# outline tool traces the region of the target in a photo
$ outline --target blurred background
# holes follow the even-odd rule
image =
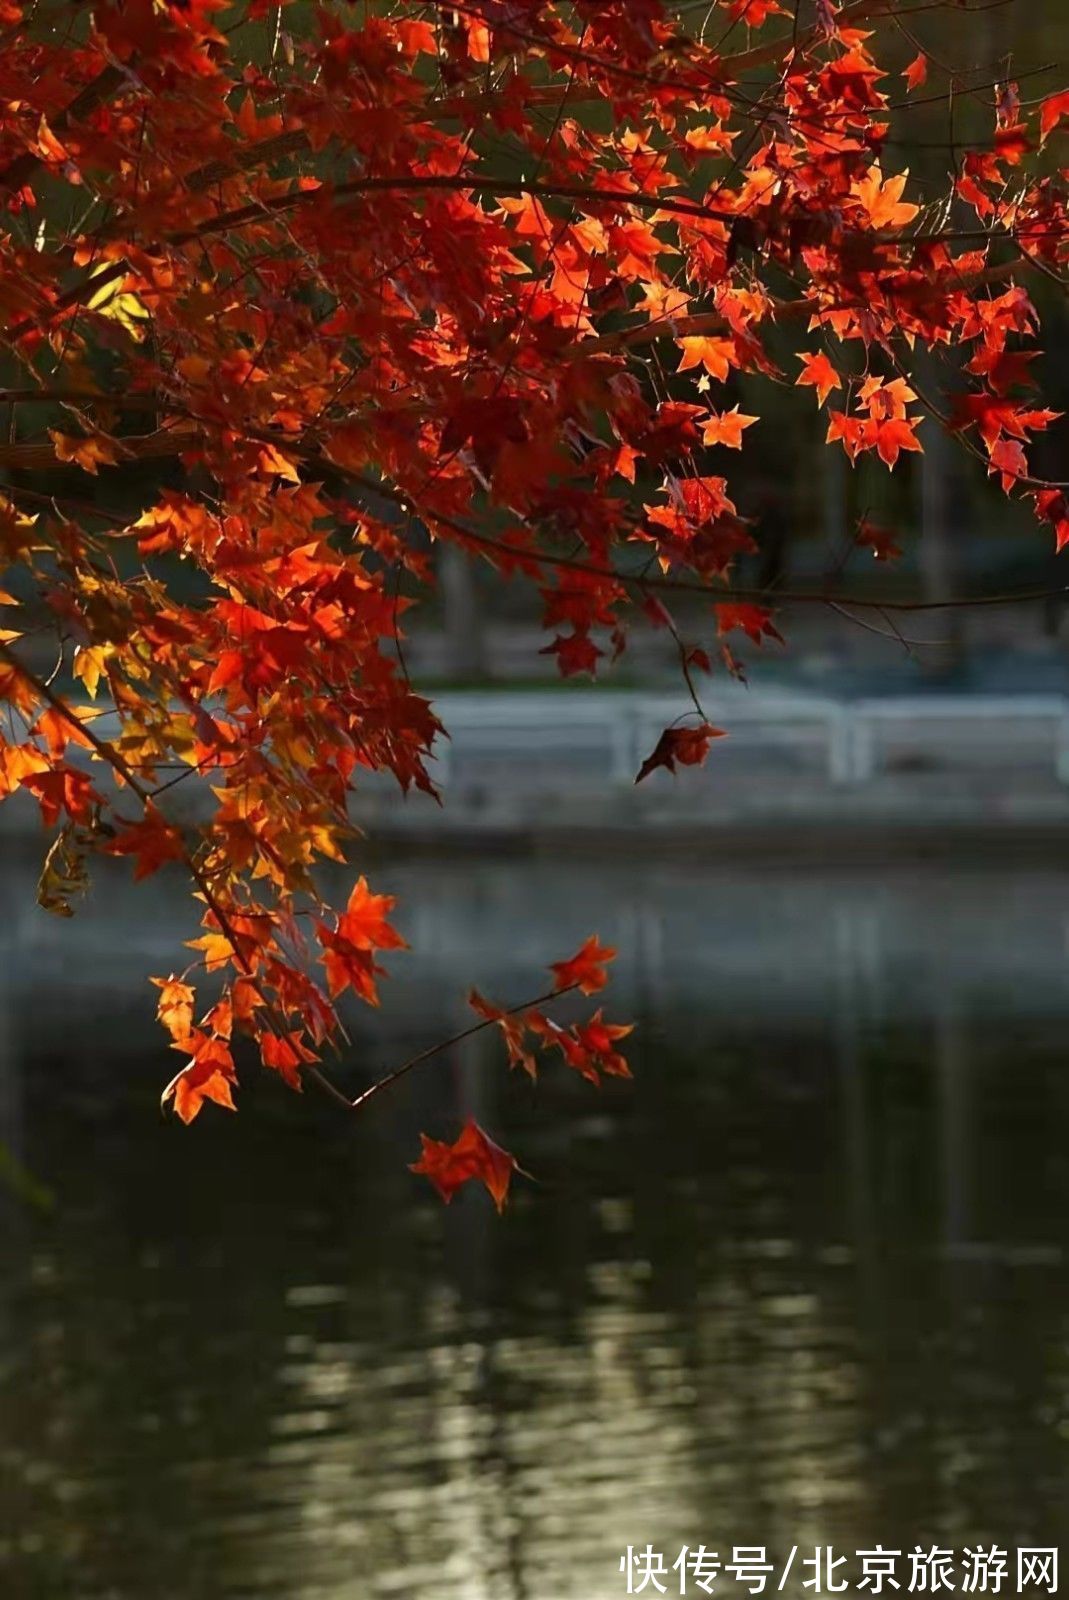
[[[0,1530],[5,1596],[140,1600],[278,1596],[293,1600],[607,1600],[626,1591],[617,1565],[628,1544],[676,1556],[681,1546],[835,1549],[1057,1545],[1068,1531],[1069,1287],[1066,1274],[1069,871],[1057,864],[827,865],[464,857],[381,864],[375,886],[397,892],[412,954],[395,956],[382,1012],[354,1014],[344,1084],[354,1090],[415,1049],[464,1025],[466,985],[513,1001],[530,992],[535,971],[594,927],[621,952],[607,1011],[634,1020],[633,1081],[595,1089],[559,1067],[534,1086],[506,1070],[499,1041],[483,1036],[445,1053],[352,1123],[310,1091],[300,1100],[262,1072],[245,1072],[237,1118],[208,1110],[189,1130],[159,1115],[158,1090],[170,1070],[150,1015],[145,972],[171,970],[176,937],[194,923],[180,882],[149,898],[117,874],[68,925],[33,907],[33,869],[22,851],[4,861],[3,1138],[10,1154],[0,1295]],[[528,1169],[500,1220],[484,1192],[461,1193],[448,1210],[407,1168],[422,1128],[445,1137],[470,1113],[491,1129]]]

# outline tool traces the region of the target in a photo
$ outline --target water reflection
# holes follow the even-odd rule
[[[28,1165],[58,1193],[50,1219],[8,1203],[0,1306],[0,1525],[7,1599],[207,1600],[268,1595],[303,1600],[600,1600],[623,1593],[616,1562],[626,1544],[769,1544],[1055,1543],[1066,1531],[1069,1293],[1066,1277],[1065,877],[1058,873],[847,873],[456,862],[382,869],[413,909],[406,928],[422,953],[397,961],[388,1010],[354,1019],[353,1083],[454,1023],[466,981],[512,998],[527,991],[533,970],[595,928],[622,950],[613,1008],[639,1018],[635,1084],[594,1092],[556,1070],[534,1091],[507,1075],[492,1041],[471,1041],[357,1126],[251,1078],[240,1118],[205,1117],[189,1132],[159,1118],[153,1102],[167,1070],[140,979],[171,964],[181,903],[164,887],[151,912],[116,879],[71,927],[26,909],[31,864],[11,860],[0,1036],[5,1127]],[[536,1174],[501,1223],[477,1194],[443,1212],[406,1171],[420,1125],[443,1133],[468,1108],[500,1129]]]

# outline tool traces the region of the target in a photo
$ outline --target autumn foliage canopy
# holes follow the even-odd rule
[[[718,734],[699,706],[702,675],[735,669],[732,638],[776,633],[767,598],[738,587],[735,563],[758,545],[761,529],[732,492],[729,463],[761,430],[728,396],[738,375],[758,375],[825,416],[828,447],[895,467],[920,448],[919,423],[941,424],[1060,545],[1069,539],[1066,487],[1033,474],[1028,448],[1056,419],[1033,387],[1038,323],[1030,285],[1063,278],[1069,256],[1065,154],[1069,90],[1024,96],[1011,81],[971,82],[989,123],[983,144],[947,147],[943,188],[917,187],[889,130],[903,104],[948,101],[956,85],[922,47],[927,7],[888,0],[713,0],[698,6],[649,0],[474,0],[474,4],[139,0],[49,8],[0,0],[0,307],[6,436],[0,518],[6,628],[0,638],[0,793],[31,795],[52,835],[40,899],[65,913],[94,853],[127,856],[139,879],[180,862],[204,911],[188,967],[156,982],[159,1018],[184,1063],[164,1094],[186,1121],[208,1100],[232,1107],[238,1037],[294,1088],[310,1079],[356,1109],[398,1072],[349,1101],[329,1084],[341,996],[377,1003],[381,955],[401,946],[388,901],[359,877],[344,904],[327,904],[316,868],[354,856],[347,801],[370,769],[433,793],[434,708],[408,681],[401,644],[406,613],[432,583],[439,542],[537,584],[561,673],[592,673],[625,648],[631,624],[673,628],[673,590],[706,593],[710,640],[677,639],[695,714],[666,731],[637,776],[702,762]],[[505,1008],[473,992],[476,1026],[499,1026],[512,1066],[532,1074],[547,1051],[591,1081],[626,1072],[619,1027],[595,1015],[559,1024],[545,1010],[556,994],[599,991],[611,952],[591,939],[529,1006]],[[503,1203],[515,1161],[472,1122],[452,1142],[426,1137],[416,1165],[446,1198],[473,1177]],[[168,814],[176,784],[187,777],[211,791],[211,815],[193,827]],[[917,55],[901,69],[903,28]]]

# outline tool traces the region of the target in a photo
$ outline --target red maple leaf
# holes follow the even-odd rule
[[[585,673],[592,677],[596,675],[598,661],[604,653],[583,629],[569,635],[557,635],[550,645],[543,647],[539,654],[554,654],[557,659],[558,670],[563,678]]]
[[[822,351],[803,355],[803,370],[795,381],[797,385],[812,385],[816,390],[819,404],[823,404],[831,391],[842,387],[842,380],[826,354]]]
[[[901,451],[921,452],[922,447],[915,435],[914,429],[920,419],[892,418],[886,421],[870,424],[873,430],[877,453],[889,468],[893,468]]]
[[[184,846],[180,830],[165,819],[154,805],[147,805],[142,821],[122,822],[116,837],[107,844],[108,853],[119,855],[132,855],[136,857],[134,880],[138,881],[158,870],[165,862],[184,859]]]
[[[1040,106],[1040,125],[1041,139],[1045,140],[1064,118],[1069,117],[1069,90],[1063,90],[1045,99]]]
[[[703,722],[693,727],[673,727],[664,730],[650,756],[644,760],[635,779],[636,785],[659,766],[673,773],[677,763],[690,766],[703,764],[712,740],[724,736],[725,731],[714,727],[707,722]]]
[[[903,75],[906,80],[908,90],[913,91],[925,82],[927,78],[927,57],[920,51],[904,70]]]
[[[224,1040],[194,1030],[188,1038],[176,1040],[175,1048],[191,1051],[192,1059],[167,1085],[161,1097],[161,1104],[165,1105],[172,1101],[177,1115],[186,1125],[194,1120],[207,1100],[229,1110],[236,1110],[231,1091],[237,1080],[233,1059],[229,1047]]]
[[[772,614],[768,608],[748,603],[716,604],[717,627],[718,635],[722,637],[736,629],[742,631],[756,644],[760,645],[764,637],[770,637],[782,644],[784,639],[771,620]]]
[[[493,1141],[474,1120],[469,1119],[457,1139],[452,1144],[436,1141],[421,1133],[422,1154],[419,1161],[410,1164],[410,1171],[426,1176],[434,1186],[445,1203],[450,1203],[457,1190],[472,1180],[481,1181],[490,1193],[499,1212],[503,1210],[508,1196],[512,1172],[521,1170],[514,1157]]]
[[[597,935],[591,935],[574,956],[564,961],[551,964],[551,970],[555,975],[555,987],[559,990],[577,987],[585,994],[592,994],[603,988],[607,981],[606,967],[615,958],[616,952],[614,948],[601,945]]]

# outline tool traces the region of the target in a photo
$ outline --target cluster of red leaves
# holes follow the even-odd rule
[[[497,1025],[505,1042],[511,1068],[519,1067],[534,1080],[538,1077],[536,1051],[558,1050],[566,1064],[595,1086],[600,1086],[603,1075],[627,1078],[631,1073],[616,1044],[632,1032],[632,1026],[606,1022],[599,1007],[586,1021],[563,1025],[552,1020],[543,1008],[545,1003],[574,989],[588,996],[601,990],[607,982],[606,968],[617,953],[592,936],[570,960],[551,964],[555,979],[553,992],[539,1002],[512,1009],[500,1008],[472,989],[468,1003],[485,1025]],[[460,1186],[473,1178],[483,1181],[500,1211],[505,1204],[513,1171],[522,1171],[514,1157],[493,1142],[477,1124],[469,1120],[454,1144],[444,1143],[422,1136],[422,1157],[410,1170],[427,1176],[447,1203]]]
[[[920,202],[891,142],[893,20],[863,0],[820,0],[807,27],[768,0],[720,0],[725,29],[685,31],[685,12],[656,0],[321,6],[306,15],[272,0],[104,0],[76,30],[0,0],[0,289],[5,397],[16,420],[0,469],[49,470],[48,491],[10,487],[0,502],[0,558],[29,612],[28,637],[0,636],[0,693],[9,714],[0,747],[0,797],[24,791],[58,834],[41,902],[65,911],[93,851],[131,857],[138,878],[180,863],[203,907],[194,968],[161,984],[160,1019],[189,1063],[167,1089],[181,1117],[233,1099],[232,1034],[251,1039],[264,1065],[296,1087],[339,1038],[338,999],[377,1003],[378,952],[400,947],[385,900],[360,881],[343,911],[328,904],[318,867],[346,859],[349,796],[369,770],[434,794],[432,747],[441,730],[430,703],[408,681],[401,642],[406,611],[433,579],[437,542],[539,581],[559,670],[592,673],[623,646],[634,600],[663,627],[644,574],[709,588],[720,662],[740,673],[728,637],[779,638],[767,609],[730,592],[738,560],[759,547],[762,525],[715,467],[762,431],[736,401],[739,381],[797,382],[828,410],[828,440],[894,469],[919,448],[918,423],[945,427],[1065,542],[1069,523],[1064,487],[1032,476],[1028,442],[1056,419],[1033,395],[1038,317],[1025,287],[1031,273],[1062,274],[1069,256],[1066,173],[1057,163],[1069,113],[1067,90],[1026,106],[1002,85],[987,145],[958,153],[950,194]],[[551,1045],[587,1077],[620,1070],[615,1031],[598,1019],[568,1030],[534,1013],[505,1030],[512,1051]],[[668,728],[638,774],[700,764],[718,733],[698,707],[696,724]],[[169,798],[185,775],[211,786],[209,818],[180,827]],[[461,1153],[503,1194],[502,1163],[476,1128]],[[922,50],[905,71],[909,92],[943,72]],[[195,968],[215,976],[217,992],[196,1024]],[[714,665],[701,641],[680,642],[685,674]],[[61,664],[38,664],[33,640],[54,627]],[[859,541],[890,558],[894,540],[870,527]],[[917,350],[932,364],[924,384],[910,375]]]

